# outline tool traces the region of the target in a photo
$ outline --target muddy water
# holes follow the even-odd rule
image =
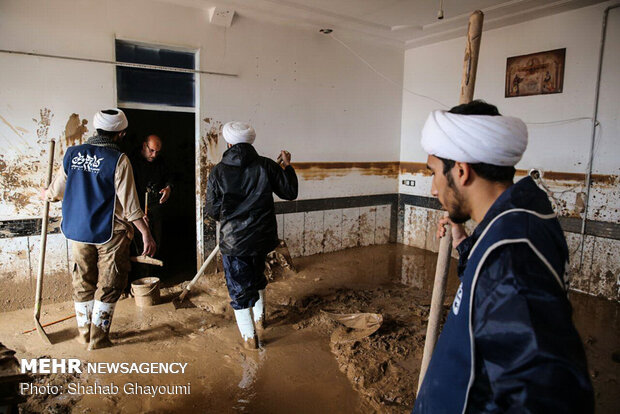
[[[569,297],[573,307],[573,319],[584,344],[588,361],[588,366],[595,391],[596,412],[600,414],[605,413],[620,413],[620,303],[575,292],[571,292]]]
[[[116,395],[83,395],[72,398],[68,395],[31,398],[26,408],[35,412],[172,412],[335,413],[370,412],[405,413],[411,410],[416,387],[436,258],[435,254],[399,245],[386,245],[360,248],[297,259],[298,273],[282,272],[269,286],[267,292],[268,329],[260,335],[265,347],[259,351],[245,351],[239,343],[239,335],[230,309],[222,275],[212,275],[203,280],[190,300],[197,307],[175,310],[170,300],[181,288],[163,291],[164,304],[145,309],[135,308],[132,298],[119,302],[112,327],[113,348],[89,352],[72,340],[76,333],[73,319],[46,329],[55,345],[45,346],[35,333],[21,334],[33,324],[30,309],[0,314],[0,342],[17,351],[19,359],[49,356],[56,358],[75,358],[92,362],[179,362],[188,364],[184,374],[84,374],[77,376],[52,376],[41,378],[42,382],[117,385],[122,389]],[[618,394],[620,329],[619,304],[571,293],[576,324],[585,342],[597,397],[597,413],[617,412],[620,405]],[[384,315],[384,324],[375,334],[354,343],[330,343],[330,334],[336,328],[323,318],[321,310],[344,313],[355,312],[375,312]],[[190,394],[150,396],[130,394],[132,385],[190,385]],[[72,303],[44,304],[42,322],[58,319],[73,312]],[[458,281],[453,262],[445,304],[449,304]],[[121,387],[130,383],[127,393]]]

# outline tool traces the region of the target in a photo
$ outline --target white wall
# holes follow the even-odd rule
[[[499,29],[483,32],[476,84],[475,97],[496,105],[503,114],[519,117],[528,123],[529,144],[522,160],[516,167],[525,170],[536,168],[555,172],[586,173],[590,143],[592,121],[587,119],[555,124],[535,124],[578,118],[593,118],[596,83],[603,11],[611,2],[559,14]],[[426,162],[426,155],[420,145],[420,132],[430,111],[437,108],[446,109],[458,103],[465,37],[405,51],[404,85],[407,89],[436,98],[448,107],[443,108],[435,102],[404,92],[401,138],[401,161],[414,162]],[[611,12],[602,82],[601,111],[599,118],[602,126],[597,139],[593,173],[617,176],[620,171],[618,129],[620,75],[619,64],[620,22],[618,10]],[[565,75],[563,93],[512,98],[504,98],[506,59],[509,57],[566,47]],[[620,200],[620,194],[610,186],[593,190],[600,193],[598,200],[592,199],[593,210],[599,209],[596,218],[611,221],[620,219],[617,211]],[[401,192],[429,196],[429,177],[407,174],[400,178],[417,178],[416,187],[399,186]],[[565,187],[578,186],[566,202],[574,203],[576,193],[584,190],[583,182],[565,183]]]
[[[497,105],[501,113],[522,118],[528,124],[529,144],[522,160],[516,167],[521,170],[536,168],[561,174],[551,174],[544,180],[551,191],[550,198],[558,216],[584,218],[577,201],[586,189],[583,177],[587,171],[593,121],[587,119],[555,124],[535,124],[578,118],[593,118],[603,13],[605,8],[617,2],[608,2],[495,30],[483,31],[477,77],[475,97]],[[446,104],[444,108],[432,101],[404,92],[401,138],[401,162],[426,163],[426,156],[420,145],[420,132],[430,111],[438,108],[446,109],[458,103],[465,39],[464,37],[405,51],[404,85],[407,89],[436,99]],[[620,10],[615,9],[610,12],[601,83],[600,108],[598,118],[601,125],[597,133],[592,173],[604,175],[593,181],[587,219],[612,223],[620,223],[620,131],[618,118],[620,114]],[[620,240],[587,235],[582,242],[580,234],[567,233],[571,255],[569,272],[573,278],[572,288],[614,300],[620,300],[620,274],[617,257]],[[512,98],[504,98],[506,58],[510,57],[566,47],[565,75],[563,93]],[[436,241],[433,236],[437,218],[437,211],[407,205],[403,219],[403,234],[398,236],[404,243],[436,251]],[[415,187],[399,185],[401,193],[430,196],[431,176],[414,170],[400,173],[400,179],[415,180]],[[580,256],[583,247],[583,264]],[[469,223],[470,230],[476,223]]]
[[[256,147],[260,153],[274,158],[282,147],[292,152],[294,161],[394,161],[398,160],[402,96],[401,91],[375,74],[332,38],[312,31],[261,22],[237,15],[231,28],[211,26],[204,10],[150,1],[22,0],[5,0],[0,3],[0,48],[23,51],[110,60],[114,60],[114,41],[115,37],[156,44],[186,47],[199,50],[201,69],[237,73],[238,78],[200,75],[200,117],[223,122],[235,119],[251,121],[258,133]],[[0,219],[26,218],[38,215],[36,189],[43,180],[45,158],[41,157],[50,137],[64,142],[65,125],[72,113],[90,121],[97,109],[116,105],[114,65],[0,54],[0,148],[5,166],[19,176],[18,181],[3,180],[0,195]],[[301,198],[327,197],[337,193],[333,186],[346,188],[349,195],[396,192],[394,178],[371,177],[365,186],[354,173],[354,178],[340,177],[324,187],[316,182],[301,183]],[[346,43],[393,80],[402,78],[404,52],[343,37]],[[37,137],[39,111],[47,107],[52,115],[48,131]],[[217,162],[225,146],[221,143],[208,157]],[[205,136],[208,125],[203,121],[201,135]]]
[[[605,4],[563,13],[499,29],[483,32],[479,60],[475,96],[497,105],[502,113],[522,118],[527,124],[593,116],[594,98],[602,17]],[[449,107],[457,104],[461,78],[465,41],[465,37],[409,50],[405,54],[404,82],[406,87],[439,100]],[[588,150],[591,121],[585,120],[558,126],[543,126],[529,125],[530,141],[524,158],[516,168],[542,167],[548,170],[571,172],[584,172],[584,156]],[[566,61],[564,87],[564,93],[513,98],[504,98],[505,70],[507,57],[566,47]],[[419,142],[421,128],[430,110],[439,108],[436,103],[405,93],[403,99],[402,144],[401,161],[426,161]],[[618,172],[617,162],[606,160],[598,163],[600,173]],[[618,43],[618,35],[608,37],[610,52]],[[614,80],[610,78],[605,86],[612,86],[617,90],[617,66]]]

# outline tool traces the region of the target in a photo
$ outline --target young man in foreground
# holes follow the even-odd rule
[[[450,216],[440,221],[438,236],[446,234],[443,225],[450,223],[454,246],[459,252],[458,274],[461,282],[416,400],[413,413],[589,413],[593,412],[593,390],[589,380],[584,349],[571,319],[571,306],[566,295],[565,267],[568,260],[568,251],[562,230],[545,193],[528,177],[514,184],[515,164],[520,160],[527,145],[527,128],[520,119],[500,115],[496,107],[479,100],[444,111],[433,111],[422,130],[422,146],[428,154],[428,166],[433,172],[432,194],[437,197]],[[479,225],[468,238],[461,224],[471,218]]]

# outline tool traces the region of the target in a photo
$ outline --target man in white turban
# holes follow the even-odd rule
[[[427,164],[433,174],[432,195],[437,197],[449,216],[439,221],[437,237],[446,235],[444,225],[451,224],[453,243],[459,254],[458,274],[461,282],[415,402],[414,413],[550,412],[593,413],[593,391],[589,378],[583,346],[571,319],[571,308],[566,295],[567,283],[564,277],[568,251],[562,230],[545,193],[528,177],[513,184],[516,163],[520,160],[527,145],[527,128],[521,120],[500,115],[496,107],[481,101],[475,101],[444,111],[433,111],[422,130],[422,146],[428,154]],[[472,218],[478,225],[469,237],[461,224]]]
[[[252,145],[257,135],[250,125],[240,122],[229,122],[223,126],[222,134],[228,145],[228,150],[223,154],[222,161],[213,168],[208,178],[206,208],[207,214],[220,223],[219,245],[222,255],[227,285],[239,330],[246,348],[255,349],[259,347],[259,339],[255,329],[265,328],[265,290],[267,283],[264,273],[266,254],[278,247],[278,240],[273,193],[285,200],[294,200],[298,193],[298,183],[295,171],[290,164],[291,156],[289,152],[282,150],[278,159],[281,165],[270,159],[259,155]]]
[[[124,137],[128,122],[126,116],[119,108],[102,110],[95,115],[93,124],[97,132],[83,144],[72,146],[66,149],[62,167],[48,188],[44,190],[43,197],[50,201],[62,201],[62,232],[71,242],[73,264],[72,269],[73,296],[78,327],[78,342],[88,345],[89,350],[112,346],[109,333],[115,306],[127,282],[130,265],[129,256],[129,247],[133,234],[133,224],[141,231],[144,248],[142,254],[151,256],[155,251],[155,244],[144,218],[144,213],[140,207],[131,165],[127,156],[120,151],[117,142]]]

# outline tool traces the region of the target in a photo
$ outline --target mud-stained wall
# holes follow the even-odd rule
[[[234,73],[235,77],[197,75],[196,182],[199,257],[215,243],[215,226],[204,214],[205,187],[209,172],[227,147],[220,134],[222,123],[234,120],[250,122],[258,132],[256,147],[259,153],[275,159],[281,149],[288,149],[300,167],[300,199],[392,193],[396,191],[395,173],[385,164],[398,159],[401,111],[401,91],[374,73],[336,41],[313,30],[263,22],[242,14],[236,16],[231,29],[210,25],[202,2],[191,7],[165,2],[112,0],[104,2],[86,2],[78,0],[7,0],[0,2],[0,49],[93,59],[115,60],[114,39],[119,38],[198,51],[199,69]],[[16,287],[25,299],[31,294],[32,256],[28,265],[9,258],[32,245],[37,232],[31,228],[41,213],[42,202],[37,197],[44,180],[49,140],[56,139],[55,167],[56,171],[67,147],[82,142],[93,133],[92,116],[99,109],[116,106],[115,67],[106,64],[8,54],[2,53],[0,59],[0,246],[0,304],[9,299],[10,286]],[[403,51],[341,33],[341,39],[390,79],[402,79]],[[64,289],[69,283],[67,268],[69,252],[59,241],[58,252],[47,257],[44,292],[57,300],[67,298]],[[50,214],[57,224],[60,215],[60,204],[53,204]],[[314,168],[323,163],[357,163],[335,169],[328,166]],[[317,232],[310,232],[309,240],[318,240]],[[318,164],[304,168],[303,163]],[[309,246],[307,252],[318,250]]]
[[[391,205],[376,206],[303,212],[277,215],[279,237],[286,241],[293,257],[330,252],[352,247],[388,243],[390,236]],[[395,193],[399,162],[293,162],[300,185],[299,199],[313,199],[312,195],[321,194],[323,198]],[[223,123],[208,117],[202,120],[201,127],[200,158],[200,185],[197,189],[197,196],[203,201],[206,196],[206,185],[210,171],[221,159],[227,145],[221,134]],[[205,256],[216,244],[216,222],[203,212],[203,235],[205,243]],[[260,153],[260,136],[255,144]],[[273,154],[272,158],[276,158],[278,154]]]
[[[88,132],[87,121],[76,113],[62,114],[62,119],[49,108],[42,108],[30,115],[29,123],[20,122],[18,117],[14,116],[10,106],[5,104],[2,119],[5,128],[0,127],[2,153],[0,155],[0,216],[7,225],[15,216],[26,224],[30,218],[41,216],[43,203],[39,198],[39,189],[44,186],[50,139],[56,140],[54,171],[60,171],[62,155],[68,146],[81,143]],[[38,268],[40,236],[16,237],[15,232],[40,234],[40,221],[34,232],[19,226],[12,226],[13,230],[3,229],[0,238],[0,310],[12,310],[32,306]],[[60,217],[60,204],[51,204],[45,264],[44,285],[42,297],[46,301],[58,301],[71,299],[69,255],[67,240],[59,233]]]
[[[620,218],[618,206],[620,177],[616,175],[596,175],[592,176],[591,204],[588,210],[588,227],[593,222],[603,229],[609,228],[607,238],[586,233],[583,237],[580,233],[581,221],[584,215],[585,187],[583,174],[547,172],[539,182],[539,187],[546,191],[554,210],[560,219],[574,219],[574,229],[565,233],[569,247],[569,276],[572,280],[571,289],[590,294],[620,301],[620,240],[615,236]],[[438,249],[438,242],[435,237],[436,224],[443,213],[442,211],[411,205],[406,205],[403,212],[402,229],[399,240],[405,244],[434,251]],[[401,166],[401,180],[416,182],[414,187],[401,185],[401,193],[426,197],[430,195],[431,179],[423,163],[411,164]],[[520,179],[528,173],[523,170],[518,170],[516,180]],[[471,220],[466,224],[470,233],[476,225]],[[457,257],[454,250],[452,256]]]
[[[531,168],[544,172],[539,184],[547,193],[555,211],[569,230],[566,234],[570,246],[572,285],[573,289],[619,301],[620,279],[617,236],[620,219],[620,165],[617,160],[620,149],[617,96],[620,92],[620,73],[617,69],[620,62],[620,10],[612,10],[609,17],[601,78],[598,119],[595,135],[590,194],[587,198],[586,175],[588,171],[599,58],[601,28],[604,9],[615,2],[595,5],[483,33],[477,74],[475,97],[497,105],[501,113],[521,118],[527,123],[529,134],[528,148],[517,166],[517,178],[525,177]],[[401,165],[399,177],[399,193],[430,198],[431,178],[426,170],[426,155],[420,145],[420,132],[430,111],[449,108],[457,103],[465,42],[465,37],[409,50],[405,53],[405,87],[437,99],[445,104],[443,108],[437,103],[404,93],[401,144]],[[562,94],[511,98],[504,98],[505,65],[508,57],[547,50],[567,48],[564,86]],[[438,213],[418,206],[408,206],[402,213],[403,230],[399,239],[408,244],[431,249],[435,249],[434,228]],[[580,230],[587,203],[587,231],[583,239]],[[574,31],[575,22],[579,22],[580,31]]]
[[[2,265],[2,271],[0,277],[0,311],[6,311],[30,307],[34,305],[35,290],[38,267],[40,243],[40,236],[0,239],[0,261]],[[60,234],[48,234],[42,296],[44,301],[58,302],[71,299],[71,288],[69,266],[69,259],[66,239]]]
[[[277,215],[279,237],[286,241],[292,256],[307,256],[322,253],[327,253],[353,247],[385,244],[389,242],[390,233],[391,205],[386,205],[373,206],[282,214]]]

